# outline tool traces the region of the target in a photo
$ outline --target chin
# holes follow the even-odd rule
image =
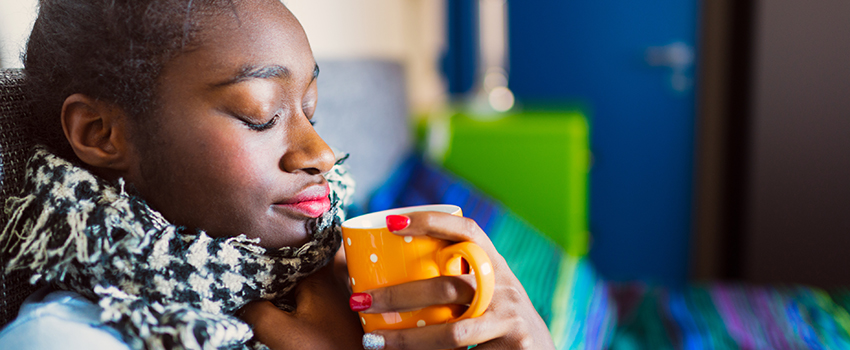
[[[267,232],[256,237],[260,238],[259,245],[267,249],[279,249],[285,247],[298,247],[310,241],[311,237],[308,228],[308,222],[304,222],[299,225],[288,225],[284,226],[284,230],[275,230],[276,232]]]

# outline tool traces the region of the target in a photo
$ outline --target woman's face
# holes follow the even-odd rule
[[[291,13],[278,0],[251,0],[236,4],[236,15],[210,16],[198,38],[199,46],[167,62],[158,82],[156,112],[138,129],[148,133],[134,138],[134,144],[141,162],[126,176],[145,199],[172,223],[205,230],[212,236],[232,236],[244,233],[251,238],[259,237],[263,246],[270,248],[299,245],[309,240],[306,223],[329,209],[327,181],[320,175],[330,170],[334,162],[334,154],[313,129],[310,119],[316,107],[318,70],[303,29]]]

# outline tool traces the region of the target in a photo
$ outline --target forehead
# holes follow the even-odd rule
[[[288,74],[295,78],[306,76],[312,77],[315,64],[307,38],[299,22],[279,0],[248,0],[235,2],[233,6],[225,10],[203,15],[191,48],[171,60],[164,66],[162,77],[172,77],[176,75],[179,79],[198,78],[212,82],[225,80],[254,67],[274,66],[285,67]]]

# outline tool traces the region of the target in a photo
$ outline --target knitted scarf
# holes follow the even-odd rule
[[[339,160],[326,177],[330,184],[331,210],[311,223],[312,239],[299,247],[286,247],[272,251],[260,247],[257,240],[243,236],[214,238],[201,231],[195,231],[172,225],[141,199],[125,190],[123,180],[111,183],[53,154],[42,146],[37,146],[27,165],[26,179],[22,197],[8,199],[6,205],[8,222],[0,236],[0,251],[12,253],[6,270],[28,269],[34,272],[31,283],[46,283],[60,289],[75,291],[98,303],[102,308],[101,320],[118,331],[127,345],[134,349],[248,349],[252,334],[249,326],[234,316],[234,312],[252,300],[267,299],[289,312],[295,308],[290,293],[299,281],[328,263],[340,245],[340,225],[344,217],[342,208],[351,198],[353,187]]]

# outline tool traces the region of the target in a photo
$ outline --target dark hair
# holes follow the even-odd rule
[[[232,1],[197,0],[40,0],[38,15],[28,42],[24,60],[28,91],[33,110],[32,128],[38,141],[48,145],[65,158],[76,159],[64,135],[59,118],[64,100],[73,93],[80,93],[117,104],[130,117],[138,120],[150,112],[155,103],[156,81],[165,63],[191,45],[199,28],[200,14],[212,12],[222,2],[233,6]]]

